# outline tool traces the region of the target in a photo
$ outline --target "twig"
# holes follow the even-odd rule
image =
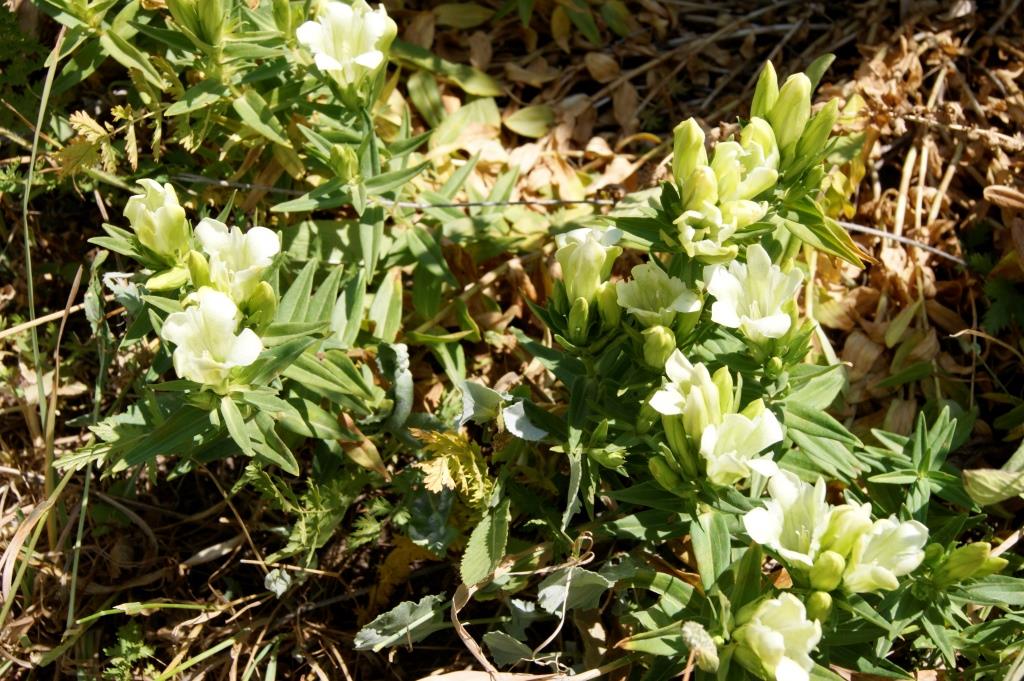
[[[32,329],[43,324],[63,318],[65,313],[69,315],[77,313],[85,309],[85,304],[81,303],[72,306],[65,311],[54,312],[31,320],[7,329],[0,331],[0,340],[12,336],[17,335],[27,330]],[[109,319],[126,311],[123,306],[105,314],[105,319]],[[105,297],[106,302],[114,299],[113,294]]]
[[[885,239],[893,240],[905,245],[915,247],[951,261],[966,268],[967,262],[961,258],[941,250],[928,244],[896,234],[846,221],[838,221],[841,226],[850,231],[862,233]]]

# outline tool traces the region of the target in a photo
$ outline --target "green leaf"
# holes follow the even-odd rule
[[[862,443],[840,423],[822,410],[810,408],[798,403],[786,403],[784,423],[787,429],[795,429],[812,436],[834,440],[852,446],[857,446]]]
[[[364,181],[364,187],[369,195],[381,195],[404,186],[411,180],[418,175],[430,165],[430,161],[425,161],[417,165],[385,173],[369,178]]]
[[[559,614],[563,611],[592,609],[598,605],[601,595],[615,583],[600,574],[573,566],[557,570],[543,580],[538,587],[537,603],[545,611],[551,614]]]
[[[232,439],[246,455],[251,457],[255,455],[247,426],[240,411],[231,396],[225,395],[220,402],[220,412],[228,432]]]
[[[428,595],[417,602],[407,601],[400,604],[391,610],[378,616],[357,633],[354,640],[355,650],[377,652],[387,647],[418,642],[433,632],[446,628],[448,624],[444,617],[446,598],[441,595]]]
[[[313,280],[318,264],[316,260],[310,260],[299,273],[281,299],[276,312],[275,321],[279,323],[289,323],[304,322],[311,296]]]
[[[499,130],[501,123],[500,113],[494,99],[490,98],[485,98],[469,102],[447,117],[434,131],[430,139],[429,146],[430,150],[441,149],[447,149],[454,146],[462,136],[467,128],[479,125]]]
[[[214,104],[230,94],[229,88],[217,80],[213,79],[206,79],[189,89],[174,103],[169,106],[164,112],[165,116],[172,117],[205,108]]]
[[[554,111],[549,105],[535,105],[526,107],[515,112],[504,120],[504,125],[510,130],[522,136],[532,138],[540,138],[547,134],[554,122]]]
[[[691,523],[690,531],[694,554],[703,586],[706,593],[716,583],[719,577],[731,564],[730,534],[724,515],[712,510],[701,514]]]
[[[483,639],[488,648],[495,663],[500,666],[512,665],[522,660],[532,659],[532,650],[522,642],[502,631],[491,631],[484,634]]]
[[[457,3],[444,3],[437,5],[433,8],[437,25],[442,26],[448,26],[460,29],[466,29],[478,26],[486,22],[494,14],[494,10],[472,2],[461,2]]]
[[[244,95],[235,99],[232,104],[234,109],[245,125],[269,140],[291,149],[291,141],[287,138],[284,128],[270,109],[266,102],[255,90],[249,89]]]
[[[1009,606],[1019,607],[1024,605],[1024,579],[1000,575],[991,575],[974,582],[961,586],[959,590],[975,603],[998,606],[1005,610]]]
[[[401,271],[400,267],[394,267],[387,273],[373,299],[368,312],[368,320],[374,325],[373,330],[374,336],[385,342],[393,343],[401,326],[403,297]]]
[[[426,49],[401,40],[395,40],[391,47],[390,57],[400,63],[405,63],[431,72],[454,82],[469,94],[482,97],[490,97],[502,95],[504,91],[498,81],[483,72],[465,65],[452,63],[438,57]]]
[[[490,575],[504,556],[508,537],[509,512],[510,500],[506,497],[483,517],[470,536],[461,563],[460,570],[463,582],[467,585],[473,585],[482,581]]]

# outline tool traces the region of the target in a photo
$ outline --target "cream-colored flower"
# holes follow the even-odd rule
[[[755,472],[768,476],[774,475],[778,470],[770,452],[762,455],[765,450],[783,439],[782,427],[772,412],[757,401],[746,407],[743,413],[725,414],[719,424],[707,425],[700,438],[700,454],[705,460],[707,476],[711,483],[722,486],[729,486],[747,478]]]
[[[916,520],[901,522],[893,516],[876,521],[868,532],[861,535],[854,544],[843,581],[845,588],[856,593],[865,593],[883,590],[895,590],[898,586],[898,578],[907,575],[917,568],[924,559],[923,549],[928,539],[928,528]]]
[[[814,486],[806,483],[787,471],[781,471],[769,480],[768,491],[772,499],[762,508],[753,509],[744,515],[743,524],[749,536],[756,542],[772,549],[792,566],[807,569],[812,567],[821,547],[822,538],[828,527],[832,509],[825,500],[826,489],[824,480],[820,476]]]
[[[736,654],[740,662],[752,672],[764,679],[779,681],[808,681],[810,671],[815,665],[809,654],[815,650],[822,634],[819,622],[808,619],[804,605],[795,595],[784,593],[775,598],[765,599],[759,603],[751,616],[734,632],[734,638],[739,644]]]
[[[790,309],[803,275],[796,269],[784,274],[780,268],[772,263],[766,251],[758,243],[747,247],[747,263],[733,262],[727,267],[711,266],[705,272],[708,292],[716,298],[711,309],[712,320],[726,327],[739,329],[748,339],[757,342],[784,336],[793,324]]]
[[[670,356],[665,365],[666,379],[661,389],[652,396],[650,404],[653,409],[664,416],[682,416],[685,434],[697,440],[709,425],[722,423],[723,416],[732,410],[733,398],[733,384],[731,375],[725,366],[712,375],[703,363],[692,364],[678,348]]]
[[[699,311],[702,304],[697,294],[687,288],[682,280],[670,276],[653,262],[633,267],[631,280],[617,283],[616,287],[619,305],[624,308],[646,327],[672,325],[677,313],[689,313]]]
[[[594,303],[598,289],[609,276],[615,260],[622,251],[621,247],[615,245],[621,236],[621,231],[617,229],[602,230],[587,228],[581,228],[556,236],[557,249],[556,258],[562,268],[562,276],[569,303],[574,303],[579,297],[590,303]]]
[[[251,365],[263,350],[262,340],[249,328],[236,333],[241,311],[227,294],[204,286],[185,302],[192,303],[183,311],[170,314],[165,321],[161,330],[163,339],[175,345],[172,357],[175,370],[178,376],[210,387],[218,392],[225,392],[232,368]]]
[[[356,96],[361,96],[386,63],[389,49],[397,34],[397,27],[382,4],[375,11],[363,0],[355,0],[351,5],[331,0],[322,4],[317,20],[304,22],[297,30],[296,35],[298,42],[307,47],[313,54],[317,68],[338,82],[343,90]]]
[[[243,233],[237,226],[230,228],[215,219],[205,218],[195,228],[196,237],[209,258],[209,278],[215,288],[229,294],[236,303],[241,304],[248,300],[262,279],[264,273],[280,250],[280,244],[277,234],[267,228],[256,226]]]
[[[189,250],[190,233],[185,211],[180,204],[173,186],[167,184],[161,185],[153,179],[141,179],[139,183],[144,193],[134,195],[128,199],[123,214],[129,221],[140,243],[166,263],[176,265]]]

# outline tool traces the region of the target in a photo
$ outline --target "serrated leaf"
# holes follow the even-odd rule
[[[468,585],[477,584],[490,575],[504,556],[508,535],[509,512],[510,502],[507,496],[493,509],[486,514],[470,535],[461,563],[460,570],[463,582]]]

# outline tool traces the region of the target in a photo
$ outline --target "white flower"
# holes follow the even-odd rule
[[[830,550],[835,552],[844,558],[848,557],[854,544],[861,535],[870,530],[872,526],[871,503],[856,504],[848,503],[833,508],[831,514],[828,527],[821,541],[822,550]]]
[[[134,195],[128,199],[123,214],[129,221],[140,243],[166,262],[174,264],[189,250],[189,229],[184,210],[178,201],[174,188],[169,184],[161,185],[153,179],[143,179],[139,181],[144,193]]]
[[[737,653],[739,661],[762,678],[778,681],[807,681],[814,663],[810,656],[822,637],[820,622],[809,620],[803,603],[794,595],[784,592],[777,598],[761,601],[751,617],[735,631],[734,638],[740,643]]]
[[[609,276],[615,260],[622,251],[621,247],[615,245],[622,234],[618,229],[601,230],[582,228],[557,236],[556,241],[558,247],[556,258],[561,267],[563,280],[570,305],[580,298],[584,299],[593,304],[599,287]]]
[[[251,365],[263,350],[262,341],[252,329],[244,329],[236,335],[240,312],[234,302],[226,294],[204,286],[189,298],[195,302],[183,311],[170,314],[164,322],[161,332],[162,337],[176,346],[173,352],[173,365],[178,376],[209,386],[219,392],[224,392],[231,369]]]
[[[658,326],[671,326],[677,313],[689,313],[699,311],[701,302],[697,295],[686,287],[682,280],[670,276],[654,263],[648,263],[633,267],[631,280],[627,282],[617,282],[616,287],[618,303],[647,327]]]
[[[334,78],[343,88],[359,91],[369,84],[386,63],[388,50],[397,34],[397,27],[382,4],[375,11],[363,0],[356,0],[351,5],[331,0],[323,4],[317,20],[304,22],[296,31],[297,40],[312,52],[318,69]]]
[[[755,471],[767,476],[773,475],[778,470],[770,452],[763,456],[758,456],[762,451],[783,440],[782,428],[773,413],[758,402],[749,405],[745,411],[756,411],[755,404],[761,409],[753,416],[742,414],[725,414],[719,424],[713,424],[704,429],[700,439],[700,454],[705,458],[708,479],[716,485],[728,486],[747,478]]]
[[[802,481],[790,472],[781,471],[769,480],[768,489],[771,499],[763,508],[753,509],[744,515],[743,522],[749,536],[758,543],[771,548],[793,566],[810,569],[820,549],[823,536],[830,523],[831,508],[825,500],[826,488],[824,480],[820,477],[813,486]]]
[[[900,522],[892,515],[890,518],[877,520],[868,532],[861,535],[854,544],[843,582],[848,590],[857,593],[864,593],[882,590],[892,590],[898,588],[898,577],[909,574],[919,566],[925,555],[923,549],[928,539],[928,528],[917,521]]]
[[[229,294],[236,303],[242,304],[249,298],[262,279],[263,273],[280,250],[278,235],[267,228],[256,226],[244,233],[236,226],[229,230],[226,225],[214,219],[204,218],[195,228],[196,236],[204,251],[209,257],[210,280],[215,288]]]
[[[726,243],[737,230],[737,223],[732,215],[726,216],[718,205],[704,202],[699,209],[688,209],[674,222],[678,227],[678,239],[687,255],[707,263],[728,262],[736,256],[738,249],[736,245]]]
[[[664,416],[682,416],[684,430],[691,438],[699,438],[709,425],[722,423],[723,415],[732,410],[733,396],[733,382],[727,368],[723,367],[712,376],[703,363],[692,364],[678,348],[670,356],[665,364],[666,380],[661,389],[654,394],[650,401],[651,407]]]
[[[780,338],[788,332],[793,321],[787,309],[802,280],[802,274],[796,269],[785,275],[778,266],[772,264],[767,252],[757,243],[746,248],[747,263],[731,262],[727,269],[721,266],[713,266],[706,269],[707,290],[716,298],[711,310],[713,321],[727,327],[740,329],[747,338],[755,342],[761,342],[770,338]]]

